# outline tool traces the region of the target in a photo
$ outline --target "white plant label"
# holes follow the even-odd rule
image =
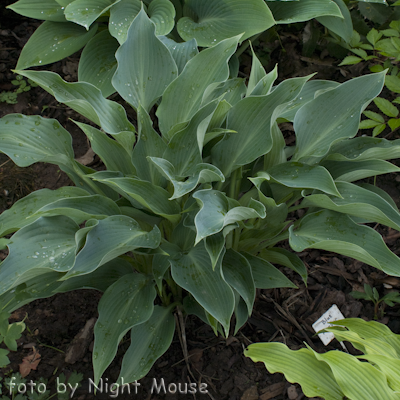
[[[344,319],[343,315],[335,304],[325,312],[312,326],[316,333],[331,326],[333,326],[330,322],[339,320]],[[329,332],[325,333],[319,333],[318,335],[321,340],[325,346],[327,345],[335,338],[333,333]]]

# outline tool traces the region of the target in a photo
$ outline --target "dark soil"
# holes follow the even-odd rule
[[[340,347],[337,341],[325,347],[315,335],[311,325],[333,304],[337,304],[345,317],[360,317],[370,320],[374,315],[372,303],[353,299],[349,294],[353,290],[361,290],[365,283],[377,288],[381,295],[392,289],[400,289],[400,280],[386,275],[358,261],[313,249],[300,255],[308,268],[308,287],[289,269],[281,269],[300,289],[262,290],[258,292],[252,317],[236,336],[226,339],[215,336],[211,329],[195,317],[185,317],[185,335],[176,334],[171,347],[155,364],[148,375],[141,380],[136,394],[132,385],[130,394],[119,394],[118,398],[155,399],[191,399],[239,400],[298,399],[305,398],[299,386],[290,384],[279,374],[270,375],[261,363],[256,364],[243,356],[243,348],[253,342],[280,340],[294,349],[303,347],[305,342],[319,352]],[[97,317],[97,305],[102,294],[92,290],[81,290],[35,301],[14,312],[11,321],[25,320],[27,327],[18,343],[18,351],[10,354],[11,364],[0,373],[4,377],[18,370],[23,358],[36,350],[42,358],[36,370],[32,370],[27,379],[37,380],[41,377],[48,379],[48,388],[55,392],[58,374],[64,373],[68,377],[74,370],[83,374],[82,386],[73,396],[80,399],[107,398],[114,393],[105,388],[117,379],[123,355],[130,343],[125,337],[114,361],[103,375],[104,391],[95,395],[89,381],[93,377],[91,364],[92,334],[75,348],[75,363],[67,363],[74,339],[87,322]],[[359,66],[344,69],[337,67],[338,61],[321,53],[312,58],[302,57],[300,39],[292,33],[281,33],[281,45],[278,40],[267,45],[261,41],[259,47],[271,55],[268,70],[278,61],[280,69],[280,79],[318,72],[317,78],[343,81],[363,73]],[[33,191],[42,188],[55,189],[72,183],[55,165],[37,164],[25,169],[16,167],[5,155],[0,154],[0,212],[10,207],[15,201]],[[86,137],[69,118],[85,121],[78,114],[55,101],[51,95],[36,87],[18,96],[18,104],[0,103],[0,117],[9,113],[38,114],[48,118],[56,118],[72,135],[76,157],[83,157],[89,148]],[[1,20],[0,35],[0,91],[14,90],[11,80],[16,76],[10,70],[15,67],[19,52],[39,23],[0,9]],[[75,55],[49,67],[70,82],[75,80],[79,56]],[[208,393],[151,393],[152,384],[160,385],[161,379],[173,390],[176,384],[183,391],[186,383],[196,383],[198,388],[206,386]],[[398,179],[392,174],[378,177],[377,184],[389,193],[399,205],[400,201]],[[385,308],[385,315],[380,321],[386,324],[396,333],[400,333],[399,307]],[[389,248],[396,253],[400,253],[398,232],[377,225]],[[244,68],[241,73],[247,75],[251,64],[249,55],[245,53],[242,57]],[[180,337],[184,337],[189,356],[185,359]],[[0,256],[0,260],[5,258],[4,252]]]

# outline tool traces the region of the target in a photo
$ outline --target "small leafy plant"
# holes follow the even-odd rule
[[[300,384],[305,395],[309,397],[320,397],[327,400],[340,400],[344,398],[354,400],[377,400],[398,399],[398,393],[400,389],[400,335],[395,334],[386,326],[375,321],[367,322],[361,319],[346,319],[331,323],[337,326],[323,330],[326,332],[332,332],[337,340],[350,342],[355,348],[364,354],[356,356],[337,350],[329,351],[323,354],[318,353],[309,347],[293,351],[282,343],[256,343],[248,346],[244,354],[255,362],[262,361],[270,373],[282,372],[289,382]]]
[[[12,84],[18,87],[13,91],[4,91],[0,93],[0,102],[5,102],[9,104],[17,104],[17,97],[20,93],[29,91],[32,87],[36,87],[38,85],[29,79],[28,80],[28,85],[27,82],[23,78],[23,76],[19,75],[17,75],[15,80],[10,81]]]
[[[291,268],[306,282],[307,269],[297,254],[276,245],[286,239],[296,253],[311,248],[337,252],[357,259],[395,276],[400,276],[400,259],[387,248],[379,233],[364,224],[377,221],[400,231],[400,214],[393,200],[382,190],[369,184],[352,182],[400,169],[387,161],[400,155],[400,142],[356,136],[362,111],[380,92],[384,83],[385,72],[368,75],[340,84],[329,81],[310,80],[311,76],[288,79],[276,86],[277,68],[267,74],[255,55],[249,81],[230,75],[229,61],[236,51],[241,35],[225,39],[185,60],[180,51],[174,52],[157,33],[156,27],[143,8],[129,27],[125,41],[116,52],[117,67],[111,81],[114,88],[137,113],[137,124],[130,123],[121,104],[105,99],[99,88],[88,82],[66,83],[55,73],[44,71],[18,71],[99,127],[76,122],[89,139],[93,150],[104,163],[106,170],[98,172],[75,161],[70,135],[56,120],[11,113],[0,120],[0,149],[22,168],[39,161],[57,164],[77,186],[39,190],[18,201],[0,216],[0,234],[10,253],[0,265],[0,300],[8,304],[7,310],[13,310],[33,300],[76,289],[93,288],[104,292],[100,302],[93,353],[94,378],[97,383],[115,355],[120,341],[130,331],[131,344],[123,358],[119,381],[132,382],[144,376],[170,345],[175,331],[174,311],[196,315],[218,332],[229,336],[232,316],[236,317],[234,333],[245,323],[252,310],[257,288],[297,287],[271,263]],[[292,122],[296,133],[296,145],[287,147],[278,123],[284,121]],[[148,115],[153,108],[156,112],[155,122]],[[298,209],[307,210],[300,219]]]
[[[396,303],[400,303],[400,293],[396,291],[392,291],[380,298],[379,294],[376,288],[372,288],[369,284],[364,284],[364,292],[354,291],[350,292],[351,296],[357,299],[363,299],[371,301],[374,303],[374,319],[378,319],[378,318],[383,316],[384,312],[383,308],[379,308],[380,304],[384,303],[392,308]]]

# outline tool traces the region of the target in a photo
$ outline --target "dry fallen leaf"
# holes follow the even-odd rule
[[[19,370],[22,378],[26,377],[31,371],[32,370],[36,370],[37,367],[41,359],[41,357],[38,351],[33,346],[33,353],[30,354],[24,358],[21,364],[19,364]]]

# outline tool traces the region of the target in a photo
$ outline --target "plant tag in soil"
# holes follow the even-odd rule
[[[313,329],[318,332],[331,326],[330,322],[339,320],[344,319],[343,315],[335,304],[334,304],[312,325]],[[325,333],[319,333],[318,335],[321,340],[325,346],[327,345],[335,338],[333,333],[329,332]]]

